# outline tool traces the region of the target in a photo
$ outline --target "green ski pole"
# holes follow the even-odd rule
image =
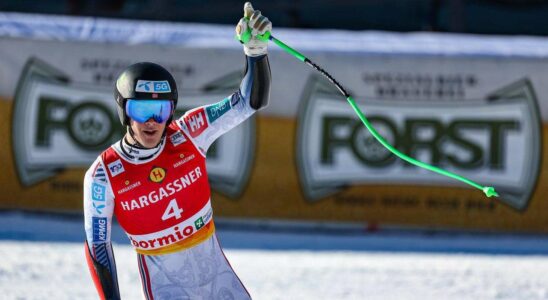
[[[368,130],[382,145],[399,158],[419,167],[460,181],[482,191],[487,197],[499,196],[493,187],[487,186],[483,186],[467,178],[415,159],[401,152],[385,140],[370,123],[361,110],[360,110],[355,101],[346,91],[331,75],[309,59],[294,49],[290,47],[270,34],[270,31],[258,36],[258,38],[264,41],[270,40],[285,51],[316,70],[326,77],[330,82],[334,84],[341,93],[347,100],[350,105]]]

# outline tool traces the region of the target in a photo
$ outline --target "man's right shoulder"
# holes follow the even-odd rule
[[[106,172],[105,168],[103,164],[100,160],[97,160],[90,168],[88,171],[90,179],[95,182],[100,182],[107,183],[108,181]]]
[[[96,178],[98,175],[100,179],[103,179],[106,175],[105,171],[106,165],[110,161],[116,160],[117,158],[116,152],[113,147],[115,145],[113,144],[101,152],[94,161],[88,169],[87,172],[91,176],[89,177]]]
[[[101,152],[97,159],[99,159],[103,161],[105,163],[114,159],[118,159],[118,156],[116,151],[115,148],[120,142],[121,141],[117,141],[117,142],[113,144]]]

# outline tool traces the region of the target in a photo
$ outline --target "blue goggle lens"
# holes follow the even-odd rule
[[[151,119],[159,123],[163,123],[167,121],[171,115],[172,111],[172,101],[168,100],[135,100],[131,99],[126,101],[126,112],[129,117],[134,120],[140,123],[144,123]]]

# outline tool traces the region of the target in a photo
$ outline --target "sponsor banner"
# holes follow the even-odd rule
[[[209,150],[207,163],[217,214],[222,217],[370,224],[432,228],[461,228],[485,230],[548,232],[548,203],[544,196],[548,191],[546,155],[548,108],[547,61],[536,56],[470,55],[434,53],[350,53],[337,51],[323,52],[318,46],[309,57],[330,72],[349,90],[373,125],[396,148],[414,157],[495,187],[502,197],[489,200],[480,192],[458,182],[410,165],[391,155],[372,138],[337,91],[322,78],[281,51],[269,53],[273,74],[272,92],[269,106],[255,118],[239,126],[218,140]],[[152,61],[168,67],[177,80],[180,99],[177,114],[204,104],[217,103],[239,88],[244,59],[240,49],[144,46],[134,47],[129,45],[8,39],[1,37],[0,52],[10,54],[0,58],[0,122],[0,132],[9,138],[0,147],[0,164],[7,167],[0,174],[3,191],[0,200],[2,208],[77,212],[81,210],[82,178],[85,171],[101,151],[120,138],[124,130],[120,128],[112,93],[114,80],[123,68],[137,61]],[[199,109],[192,114],[191,131],[197,131],[218,119],[230,108],[230,100],[226,100],[209,109]],[[93,171],[98,187],[106,183],[106,173],[123,177],[124,167],[122,161]],[[195,230],[213,219],[211,210],[195,217],[189,225]],[[161,83],[143,82],[140,88],[158,93],[169,89]],[[184,136],[172,135],[165,141],[174,145],[187,142]],[[102,190],[92,188],[96,209],[100,210]],[[162,171],[150,169],[150,179],[162,183]],[[172,166],[178,167],[195,158],[182,156]],[[128,183],[127,191],[142,183]],[[181,229],[168,234],[186,234]]]
[[[216,216],[267,221],[267,220],[320,222],[325,225],[344,223],[362,224],[364,228],[402,227],[440,229],[494,230],[512,232],[539,232],[548,233],[548,221],[545,213],[548,209],[548,202],[544,196],[548,191],[548,181],[541,179],[547,176],[543,172],[524,179],[524,183],[536,182],[524,208],[518,209],[508,203],[507,198],[496,199],[486,198],[482,192],[454,183],[435,181],[431,183],[407,183],[400,180],[372,181],[367,182],[363,180],[349,181],[345,185],[337,186],[338,190],[333,192],[333,185],[329,186],[331,192],[319,198],[308,198],[302,169],[294,167],[297,153],[294,139],[280,139],[281,133],[293,133],[299,125],[297,121],[280,118],[259,118],[260,138],[258,142],[257,161],[248,187],[242,198],[237,201],[227,201],[222,195],[214,194]],[[542,143],[541,157],[547,157],[548,125],[543,125],[539,139]],[[547,159],[542,159],[539,164],[540,171],[548,168]],[[479,180],[490,183],[490,179],[483,177]],[[473,142],[480,143],[481,134]],[[494,186],[499,190],[499,183],[494,182]],[[382,175],[382,168],[376,171]],[[394,160],[393,164],[401,164]]]
[[[20,77],[14,101],[12,132],[13,144],[13,152],[19,180],[25,188],[31,188],[41,181],[54,177],[63,169],[80,168],[87,168],[101,152],[121,137],[124,131],[118,120],[111,89],[92,84],[74,83],[70,76],[54,68],[46,62],[31,58],[25,66]],[[235,197],[241,193],[249,174],[254,144],[250,136],[254,131],[254,119],[252,118],[217,141],[208,157],[208,165],[214,188],[231,197]],[[226,86],[218,88],[214,81],[207,84],[208,91],[179,91],[181,99],[177,115],[190,108],[215,102],[225,98],[230,92]],[[201,113],[194,121],[192,129],[196,132],[208,125],[204,109],[199,109]],[[107,166],[107,171],[113,176],[118,176],[124,172],[122,161],[116,161]],[[155,89],[170,89],[161,82],[145,82]],[[171,136],[169,141],[178,145],[186,140],[184,136]],[[223,106],[218,106],[214,113],[223,114]],[[237,87],[236,80],[231,80],[229,85]]]
[[[408,155],[479,182],[494,186],[501,195],[500,200],[517,209],[525,209],[535,186],[541,157],[540,132],[540,123],[535,93],[529,81],[521,80],[487,94],[485,99],[454,102],[429,102],[413,101],[388,103],[370,98],[360,108],[366,112],[371,123],[388,142]],[[315,201],[340,191],[342,187],[371,184],[393,184],[447,186],[464,186],[455,180],[409,164],[391,153],[376,140],[359,120],[355,118],[355,114],[333,90],[330,95],[328,86],[312,77],[307,93],[309,99],[303,99],[298,135],[297,155],[302,188],[309,201]]]

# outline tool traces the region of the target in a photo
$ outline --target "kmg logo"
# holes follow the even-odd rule
[[[151,171],[149,175],[149,179],[153,182],[157,183],[161,183],[164,179],[166,174],[166,171],[162,168],[158,167],[154,167]]]

